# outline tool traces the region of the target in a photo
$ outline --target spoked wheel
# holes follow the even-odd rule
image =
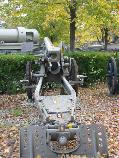
[[[78,73],[78,67],[75,59],[71,59],[71,65],[70,76],[70,80],[73,81],[78,81],[77,77]],[[74,84],[76,85],[73,85],[73,87],[76,93],[77,96],[78,94],[78,84]]]
[[[32,88],[30,87],[32,84],[32,75],[31,62],[28,61],[26,65],[26,80],[28,80],[28,85],[27,86],[29,87],[26,88],[27,96],[29,100],[32,100]]]
[[[117,92],[118,88],[118,83],[117,70],[117,66],[115,58],[112,57],[109,61],[108,63],[107,72],[107,82],[110,93],[111,94],[116,94],[118,91]]]

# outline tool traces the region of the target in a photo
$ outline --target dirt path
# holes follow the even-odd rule
[[[102,85],[99,85],[94,88],[80,88],[79,91],[80,100],[81,104],[80,105],[80,109],[77,118],[79,121],[87,124],[94,123],[101,123],[105,125],[107,129],[108,137],[109,152],[110,158],[119,158],[119,95],[110,97],[107,94],[107,90],[105,85],[101,84]],[[26,98],[24,94],[20,94],[22,95],[14,95],[10,96],[6,95],[0,96],[0,158],[19,158],[19,130],[21,126],[26,126],[30,123],[34,124],[34,123],[38,122],[38,118],[39,114],[37,110],[37,108],[26,105],[26,101],[25,100]]]

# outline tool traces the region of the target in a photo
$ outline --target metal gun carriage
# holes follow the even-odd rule
[[[81,85],[85,76],[81,75],[78,75],[78,67],[75,59],[68,57],[63,56],[60,47],[55,47],[50,40],[46,37],[42,46],[42,51],[39,51],[37,62],[39,69],[36,73],[32,69],[32,62],[28,61],[26,65],[26,70],[25,79],[21,81],[25,86],[27,93],[28,100],[36,106],[39,110],[40,114],[39,123],[34,125],[30,125],[27,127],[21,128],[20,133],[20,158],[59,158],[62,156],[66,158],[68,154],[69,155],[85,155],[90,158],[94,157],[97,158],[99,154],[104,157],[108,157],[108,153],[106,135],[106,131],[103,125],[93,124],[88,125],[79,123],[76,117],[77,113],[77,109],[81,106],[79,101],[77,105],[78,86],[80,82]],[[47,95],[46,92],[49,89],[53,89],[53,84],[57,85],[59,90],[57,94]]]

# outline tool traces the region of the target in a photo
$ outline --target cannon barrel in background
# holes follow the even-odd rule
[[[27,29],[23,27],[18,27],[15,29],[11,29],[1,28],[0,31],[0,41],[4,42],[5,43],[17,43],[30,42],[30,41],[34,43],[38,43],[39,41],[39,34],[37,30],[33,29]]]

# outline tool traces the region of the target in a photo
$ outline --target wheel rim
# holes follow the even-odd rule
[[[77,77],[78,71],[78,67],[75,59],[71,59],[71,65],[70,78],[71,81],[78,81]],[[75,91],[77,96],[78,96],[78,84],[74,85],[73,86],[73,87]]]
[[[26,67],[26,78],[29,82],[29,86],[30,85],[32,81],[32,77],[31,70],[32,72],[31,67],[31,62],[27,62]]]
[[[28,81],[28,86],[32,85],[32,75],[31,62],[27,62],[26,67],[26,78]],[[32,99],[32,89],[30,88],[26,88],[27,95],[28,99]]]
[[[107,72],[108,74],[107,81],[109,90],[111,94],[115,94],[116,93],[117,83],[118,83],[117,76],[117,67],[115,58],[112,57],[109,61],[108,64]]]

